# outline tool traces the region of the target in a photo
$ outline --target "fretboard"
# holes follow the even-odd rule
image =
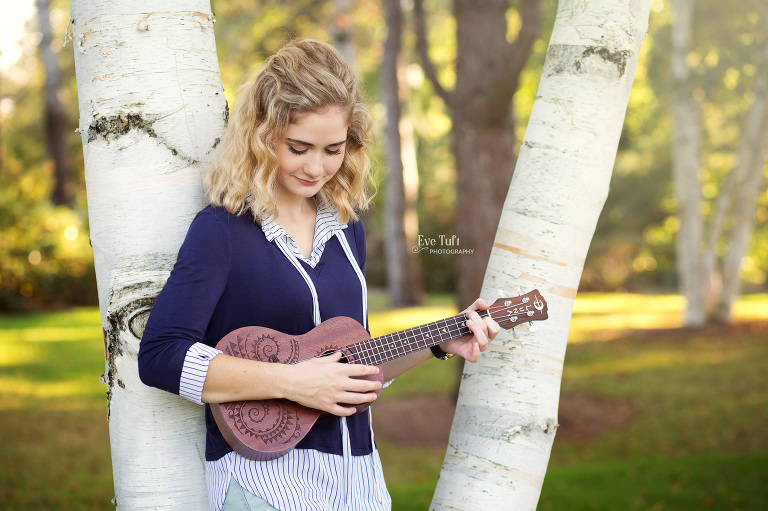
[[[466,318],[463,313],[455,316],[412,328],[378,337],[348,346],[349,350],[353,356],[350,362],[368,365],[379,365],[383,363],[409,354],[413,352],[431,347],[446,341],[473,333],[466,325]],[[477,313],[483,318],[489,313],[484,309]]]

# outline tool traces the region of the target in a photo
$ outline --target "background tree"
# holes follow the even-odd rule
[[[515,167],[516,155],[515,119],[512,99],[533,44],[540,32],[541,12],[539,0],[521,0],[517,12],[518,29],[514,43],[508,43],[508,33],[515,30],[507,22],[510,5],[508,0],[490,0],[482,2],[471,0],[454,0],[453,11],[456,22],[456,80],[454,88],[449,90],[442,85],[429,55],[423,0],[414,0],[419,53],[425,73],[436,93],[445,101],[451,113],[453,143],[456,171],[456,230],[462,247],[475,250],[473,254],[458,257],[456,267],[457,300],[459,304],[470,304],[478,294],[504,198]]]
[[[48,153],[53,161],[54,175],[54,185],[50,200],[57,205],[69,205],[73,199],[70,164],[67,152],[67,134],[70,125],[64,108],[59,99],[62,83],[58,57],[52,46],[53,38],[50,16],[50,0],[36,0],[39,27],[41,34],[40,52],[45,76],[45,103],[44,116],[45,137]]]
[[[206,448],[202,408],[142,384],[138,378],[137,359],[139,341],[154,299],[167,277],[192,217],[205,204],[200,177],[221,135],[227,115],[213,34],[213,19],[208,1],[165,0],[122,4],[72,0],[71,7],[71,37],[74,48],[80,111],[80,125],[89,198],[90,237],[95,259],[106,359],[104,380],[108,387],[109,422],[117,509],[207,509],[202,454]]]
[[[386,23],[388,30],[381,71],[382,77],[382,93],[387,112],[385,165],[387,169],[385,182],[384,221],[384,245],[387,279],[387,288],[390,302],[394,307],[420,304],[422,288],[417,251],[418,218],[415,205],[415,196],[418,186],[418,171],[413,143],[413,129],[403,112],[403,107],[407,100],[408,86],[405,75],[405,61],[401,51],[402,43],[403,14],[399,0],[385,0]]]
[[[715,274],[716,248],[721,237],[721,229],[726,207],[730,205],[733,210],[730,229],[725,236],[725,253],[721,260],[721,279],[722,283],[712,316],[717,323],[730,323],[732,318],[732,308],[742,289],[741,267],[745,256],[749,250],[755,228],[760,197],[765,189],[765,164],[768,147],[768,36],[763,39],[762,63],[755,80],[752,103],[744,118],[737,162],[726,178],[726,182],[719,194],[713,224],[710,229],[711,234],[707,257],[709,275]],[[768,35],[768,8],[763,4],[761,8],[762,22],[764,33]]]
[[[646,35],[651,0],[637,1],[596,0],[582,4],[561,0],[538,91],[521,150],[517,168],[505,202],[484,281],[482,296],[491,301],[500,295],[507,296],[518,285],[541,290],[549,305],[549,318],[535,335],[518,340],[503,331],[477,364],[466,365],[446,456],[431,506],[431,510],[536,509],[557,425],[557,406],[570,318],[587,250],[606,196],[640,49]]]
[[[730,323],[731,307],[741,288],[741,267],[750,245],[760,193],[764,182],[765,153],[768,148],[768,122],[766,98],[768,91],[768,72],[764,70],[768,55],[768,39],[765,35],[768,24],[768,9],[762,4],[757,6],[762,27],[763,39],[758,47],[759,70],[754,78],[752,95],[742,119],[741,137],[732,168],[726,171],[717,192],[709,194],[711,205],[705,203],[703,190],[706,185],[706,174],[714,174],[711,164],[702,164],[704,127],[700,105],[706,96],[699,77],[691,67],[690,56],[694,51],[693,31],[695,10],[692,0],[675,0],[672,4],[673,9],[672,50],[672,67],[675,83],[673,98],[673,173],[678,204],[679,230],[676,240],[677,267],[680,293],[687,301],[684,324],[697,327],[711,321]]]
[[[679,230],[676,238],[677,270],[680,292],[687,302],[685,323],[691,325],[701,324],[705,321],[707,292],[709,284],[705,279],[701,251],[703,238],[701,204],[701,186],[699,180],[701,165],[702,136],[699,106],[692,94],[694,87],[686,57],[691,52],[693,44],[693,0],[673,0],[671,4],[673,9],[672,46],[672,68],[675,84],[672,106],[673,127],[672,148],[672,164],[678,208]]]

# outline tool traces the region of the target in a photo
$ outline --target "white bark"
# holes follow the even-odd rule
[[[532,510],[536,508],[557,426],[557,404],[571,313],[586,254],[605,199],[639,52],[646,33],[651,0],[561,0],[537,96],[498,229],[483,286],[482,296],[492,302],[501,294],[513,293],[516,286],[540,289],[548,303],[549,319],[537,325],[537,332],[516,339],[504,330],[476,364],[466,364],[447,452],[431,508],[435,510]]]
[[[150,309],[169,272],[193,215],[204,205],[201,177],[225,124],[226,105],[219,73],[210,5],[208,0],[143,0],[128,2],[101,2],[71,0],[71,21],[80,109],[80,131],[83,142],[90,225],[107,361],[104,380],[107,384],[112,457],[117,509],[187,510],[208,509],[204,477],[204,432],[203,408],[167,393],[146,387],[138,379],[137,360],[139,340]]]
[[[730,323],[732,307],[741,290],[742,283],[740,271],[743,258],[748,251],[755,225],[755,215],[759,202],[759,197],[764,190],[766,153],[768,149],[768,68],[768,41],[763,50],[763,65],[756,79],[753,93],[755,98],[745,116],[736,166],[728,177],[734,181],[733,192],[734,209],[731,228],[728,238],[727,249],[722,262],[722,286],[714,313],[715,320],[721,323]],[[713,237],[712,244],[709,248],[713,253],[719,237]],[[768,29],[768,18],[763,23]],[[721,194],[730,193],[726,188]],[[763,13],[768,17],[768,8]]]
[[[672,162],[675,190],[678,206],[679,229],[676,238],[676,259],[680,293],[686,300],[683,323],[688,326],[700,325],[706,322],[707,310],[706,299],[710,285],[702,252],[703,231],[702,196],[699,174],[701,166],[701,126],[699,105],[692,96],[691,71],[685,57],[692,51],[693,27],[693,0],[672,0],[673,17],[671,58],[674,87],[672,112],[673,120],[672,151]]]

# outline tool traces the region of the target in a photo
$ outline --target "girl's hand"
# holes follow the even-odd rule
[[[500,330],[500,326],[489,316],[482,318],[474,311],[481,310],[486,310],[490,307],[483,299],[477,299],[472,305],[463,311],[467,318],[466,325],[472,331],[473,336],[465,336],[450,340],[440,345],[445,352],[457,355],[471,362],[477,362],[481,352],[486,350],[490,341],[494,339]]]
[[[284,398],[294,401],[308,407],[318,409],[339,416],[349,416],[356,413],[356,406],[372,403],[377,397],[382,387],[381,382],[359,379],[359,377],[378,374],[381,369],[377,366],[339,363],[343,353],[339,352],[330,355],[316,358],[286,367],[291,372],[286,382]]]

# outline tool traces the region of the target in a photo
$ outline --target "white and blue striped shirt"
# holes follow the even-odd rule
[[[343,451],[343,456],[306,449],[294,449],[281,458],[265,462],[251,461],[232,451],[216,461],[206,461],[206,475],[210,511],[221,511],[230,480],[233,476],[241,486],[281,511],[327,511],[331,510],[386,511],[391,509],[391,500],[385,485],[380,459],[375,447],[370,455],[352,456],[346,418],[341,418]],[[320,322],[317,294],[311,281],[297,261],[302,260],[313,268],[320,261],[326,242],[336,234],[360,280],[363,291],[363,311],[367,309],[366,283],[342,231],[348,226],[338,221],[337,212],[329,205],[318,205],[312,253],[309,260],[300,253],[294,241],[279,224],[269,217],[264,220],[261,227],[268,241],[277,244],[306,280],[313,297],[315,324]],[[202,405],[201,396],[209,361],[221,352],[202,343],[196,343],[187,352],[180,380],[180,395]]]

